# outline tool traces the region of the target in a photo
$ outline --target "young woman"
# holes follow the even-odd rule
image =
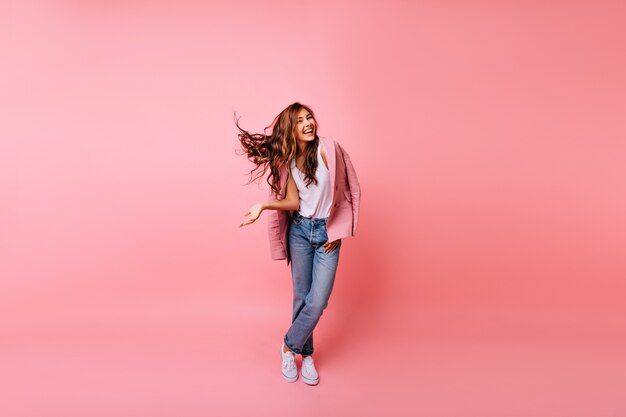
[[[254,205],[244,213],[245,219],[239,227],[255,222],[264,210],[270,210],[268,225],[271,255],[274,260],[286,259],[291,266],[293,289],[293,301],[292,324],[284,336],[281,347],[282,375],[289,382],[295,382],[299,376],[293,355],[299,354],[303,356],[301,374],[303,381],[312,386],[320,380],[313,361],[313,332],[327,304],[333,287],[339,256],[342,238],[355,235],[357,226],[360,200],[360,187],[354,168],[346,151],[333,138],[319,137],[317,133],[318,123],[309,107],[296,102],[284,109],[274,120],[272,135],[251,134],[237,126],[240,131],[239,137],[243,150],[256,166],[251,172],[257,171],[257,175],[250,180],[261,178],[269,168],[270,172],[267,181],[270,186],[269,200]]]

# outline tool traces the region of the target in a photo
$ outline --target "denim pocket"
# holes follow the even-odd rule
[[[299,225],[302,221],[302,217],[301,216],[293,215],[291,220],[291,224],[295,225]]]

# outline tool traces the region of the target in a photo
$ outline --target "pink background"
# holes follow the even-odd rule
[[[3,1],[0,13],[0,416],[348,416],[625,416],[624,376],[626,372],[626,189],[626,58],[626,7],[620,1],[539,2],[383,1],[250,2]],[[291,319],[291,279],[286,263],[270,260],[265,219],[238,229],[245,209],[266,197],[267,185],[245,185],[251,164],[238,154],[234,110],[245,128],[261,133],[279,111],[295,100],[313,106],[323,135],[335,138],[347,149],[358,172],[363,194],[358,235],[344,241],[334,292],[315,334],[319,386],[284,383],[280,374],[279,346]]]

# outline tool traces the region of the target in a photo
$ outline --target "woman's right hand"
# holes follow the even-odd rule
[[[257,220],[264,208],[262,203],[258,203],[254,205],[243,214],[245,216],[249,216],[238,226],[240,227],[252,223],[256,220]]]

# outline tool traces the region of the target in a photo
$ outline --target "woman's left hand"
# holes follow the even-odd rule
[[[339,244],[341,240],[342,239],[339,239],[332,242],[327,242],[323,245],[325,249],[324,252],[327,253],[334,251]]]

